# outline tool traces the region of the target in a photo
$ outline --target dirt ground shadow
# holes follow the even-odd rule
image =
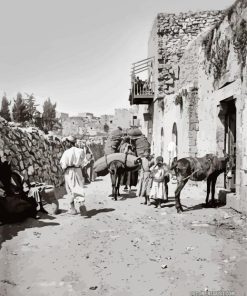
[[[186,205],[182,205],[184,209],[184,212],[192,211],[197,210],[199,210],[207,208],[219,208],[224,206],[226,205],[218,202],[216,202],[215,205],[212,205],[210,202],[208,206],[207,207],[205,203],[201,203],[193,206],[187,207]]]
[[[137,197],[136,193],[131,191],[130,193],[122,193],[120,197],[119,196],[119,200],[123,200],[122,201],[127,199],[136,198]]]
[[[115,211],[115,209],[113,208],[105,208],[101,209],[93,209],[86,212],[84,216],[86,217],[84,218],[90,218],[100,213],[105,213]]]
[[[169,198],[169,199],[168,201],[164,200],[161,201],[161,206],[162,208],[166,208],[167,206],[167,208],[174,207],[175,205],[174,200],[173,200]],[[157,201],[153,200],[150,201],[151,205],[157,206]]]
[[[37,219],[28,218],[28,219],[22,222],[16,223],[6,224],[0,225],[0,248],[1,250],[2,243],[6,241],[6,240],[10,240],[14,237],[18,235],[19,232],[24,230],[28,228],[39,228],[49,226],[56,226],[60,225],[59,223],[55,222],[47,222],[41,221]],[[54,217],[44,214],[43,213],[42,218],[43,219],[51,220],[55,219]]]

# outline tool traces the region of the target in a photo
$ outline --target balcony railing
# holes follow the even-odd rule
[[[144,60],[134,63],[131,71],[131,86],[129,100],[131,105],[134,104],[150,104],[153,102],[154,96],[154,84],[151,80],[151,76],[153,64],[153,58],[149,58]],[[138,73],[144,72],[145,70],[147,73],[148,79],[144,80],[142,80],[138,77]]]

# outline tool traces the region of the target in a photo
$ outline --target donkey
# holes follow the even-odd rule
[[[116,160],[115,160],[111,162],[108,168],[108,170],[110,174],[112,186],[112,193],[110,196],[114,197],[115,200],[117,200],[117,197],[120,196],[119,187],[120,189],[120,183],[123,176],[126,170],[124,163],[120,161]]]
[[[176,174],[178,183],[177,187],[175,191],[175,206],[178,213],[183,211],[180,201],[180,195],[181,191],[185,185],[189,181],[187,180],[200,181],[207,180],[207,187],[206,204],[206,208],[209,204],[209,199],[210,189],[211,187],[211,199],[212,205],[215,205],[215,187],[218,176],[222,173],[230,169],[229,167],[231,162],[229,156],[220,157],[220,158],[213,154],[206,154],[203,158],[189,157],[183,158],[178,160],[174,159],[171,166],[170,170],[174,170]]]

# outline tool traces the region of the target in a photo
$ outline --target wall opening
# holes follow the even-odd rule
[[[224,151],[231,157],[232,161],[232,177],[231,179],[227,179],[225,175],[225,187],[233,192],[235,192],[236,184],[236,140],[237,136],[236,123],[236,112],[235,99],[232,97],[226,100],[222,101],[221,102],[221,111],[222,109],[221,120],[223,121],[224,127]]]
[[[172,140],[176,145],[177,147],[178,145],[178,139],[177,124],[175,123],[173,124],[172,133]]]

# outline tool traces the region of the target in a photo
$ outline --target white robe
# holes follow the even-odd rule
[[[84,196],[84,182],[81,169],[85,164],[85,155],[86,157],[84,150],[76,147],[73,147],[68,149],[64,152],[60,161],[60,164],[63,170],[65,170],[65,175],[64,173],[65,180],[65,184],[66,190],[68,194],[72,198],[72,202],[77,196]]]
[[[167,150],[169,153],[170,159],[174,159],[173,158],[177,157],[177,148],[176,144],[172,141],[170,142],[169,142]]]
[[[158,182],[154,180],[164,179],[166,174],[166,170],[162,167],[161,168],[157,167],[155,167],[153,171],[153,180],[152,187],[150,193],[150,198],[155,199],[165,199],[166,196],[165,185],[164,181]]]

